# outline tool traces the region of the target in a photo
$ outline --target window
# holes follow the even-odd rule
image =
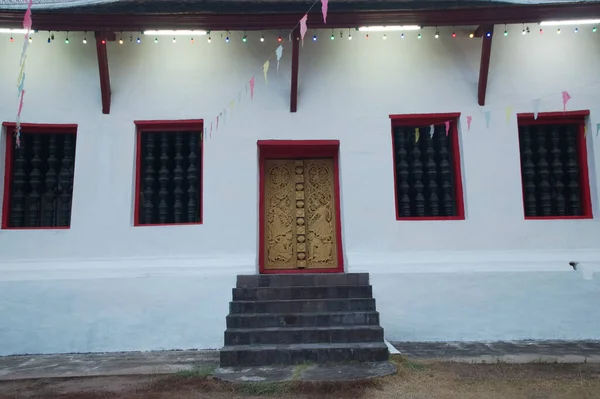
[[[190,121],[136,121],[137,134],[136,196],[134,226],[147,225],[202,224],[202,169],[203,161],[202,120],[192,120]]]
[[[53,125],[21,124],[21,145],[17,149],[14,135],[15,123],[4,123],[6,138],[6,149],[3,210],[2,215],[2,229],[69,228],[71,220],[77,125]]]
[[[464,220],[464,212],[457,125],[460,114],[389,115],[392,121],[392,137],[395,184],[396,214],[397,220]]]
[[[585,123],[590,111],[576,111],[574,112],[540,113],[535,120],[533,114],[518,114],[519,138],[524,209],[525,219],[592,218],[592,212],[588,174]]]

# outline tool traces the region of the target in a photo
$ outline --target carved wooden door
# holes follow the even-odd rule
[[[334,197],[334,186],[333,159],[284,159],[280,160],[268,159],[265,163],[264,189],[265,207],[264,251],[265,269],[332,269],[337,267],[336,211]]]

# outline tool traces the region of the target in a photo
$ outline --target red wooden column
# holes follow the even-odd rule
[[[490,63],[492,42],[494,27],[493,25],[488,25],[486,26],[481,26],[476,30],[481,32],[482,42],[482,49],[478,87],[478,102],[480,106],[484,106],[485,102]],[[476,36],[479,34],[476,31]],[[488,38],[488,33],[490,34]]]
[[[99,69],[100,87],[101,91],[102,109],[102,114],[109,114],[110,112],[111,95],[109,71],[107,52],[107,43],[110,39],[115,40],[114,33],[108,34],[101,32],[95,32],[96,45]]]
[[[298,92],[298,85],[299,63],[300,39],[299,28],[295,28],[292,33],[292,53],[291,76],[291,82],[290,105],[290,112],[297,112]]]

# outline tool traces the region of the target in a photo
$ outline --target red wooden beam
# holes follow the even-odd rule
[[[482,53],[481,58],[479,78],[478,85],[478,102],[480,106],[485,105],[485,101],[487,86],[489,71],[489,67],[491,55],[491,50],[494,27],[493,24],[489,26],[482,26],[481,28],[484,33],[482,39]]]
[[[320,18],[314,18],[311,23],[311,28],[344,28],[371,25],[399,25],[416,24],[424,26],[444,26],[504,24],[519,23],[535,23],[543,20],[566,19],[600,18],[600,3],[577,3],[575,4],[510,5],[432,10],[404,10],[400,11],[388,10],[339,13],[329,13],[326,26]],[[33,29],[47,31],[137,31],[153,29],[185,29],[232,30],[289,29],[297,24],[303,14],[225,14],[203,13],[175,14],[98,14],[46,13],[37,11],[33,23]],[[0,26],[8,28],[20,28],[22,24],[23,12],[0,12]]]
[[[298,92],[298,86],[299,64],[299,59],[300,37],[299,28],[295,28],[292,34],[292,50],[291,73],[291,83],[290,106],[290,112],[297,112]]]
[[[102,114],[110,114],[111,93],[110,84],[109,69],[107,53],[107,41],[111,39],[114,40],[113,35],[100,32],[96,32],[95,35],[98,61],[102,106]]]

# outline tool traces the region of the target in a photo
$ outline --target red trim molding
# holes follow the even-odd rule
[[[1,227],[2,230],[68,230],[71,226],[51,227],[9,227],[10,200],[11,196],[12,170],[12,161],[14,150],[16,146],[14,134],[16,127],[16,123],[12,122],[3,122],[2,125],[5,129],[6,138],[5,161],[5,168],[3,196]],[[21,123],[21,133],[40,134],[69,133],[76,136],[78,124],[41,124]]]
[[[340,142],[336,140],[259,140],[257,144],[259,153],[259,217],[259,273],[264,274],[289,274],[312,273],[342,273],[344,269],[342,242],[340,189],[339,174],[339,150]],[[336,228],[338,268],[332,269],[310,269],[288,270],[268,270],[264,269],[265,259],[265,235],[266,231],[265,220],[265,200],[264,196],[265,186],[264,176],[266,159],[292,159],[294,158],[333,158],[334,176],[334,198],[336,210]]]
[[[447,113],[443,114],[411,114],[401,115],[395,114],[389,115],[391,122],[393,173],[394,179],[393,183],[394,187],[394,201],[397,221],[437,221],[460,220],[465,220],[464,198],[462,178],[460,150],[458,134],[458,121],[460,117],[461,113]],[[393,128],[399,126],[425,126],[445,124],[446,121],[450,121],[450,128],[449,132],[454,176],[454,188],[456,195],[456,201],[457,215],[445,217],[412,217],[408,218],[399,216],[398,203],[398,190],[396,182],[396,152],[393,143]]]
[[[523,113],[517,114],[517,118],[518,126],[533,125],[574,124],[578,126],[577,136],[578,156],[578,162],[580,170],[580,180],[581,194],[582,216],[525,216],[525,195],[522,177],[522,173],[520,169],[521,179],[523,210],[524,219],[529,220],[550,220],[573,219],[593,219],[593,213],[589,177],[586,136],[585,132],[587,120],[590,114],[590,110],[577,110],[579,111],[557,112],[549,112],[539,113],[536,120],[533,113]],[[522,167],[520,159],[520,167]],[[519,134],[519,129],[516,133]]]
[[[136,142],[135,165],[136,165],[135,178],[134,209],[134,227],[178,226],[199,225],[203,224],[204,194],[203,186],[204,180],[204,140],[202,135],[203,129],[203,118],[196,120],[162,120],[134,121],[136,128]],[[142,133],[147,132],[163,132],[168,133],[185,132],[197,132],[201,134],[200,145],[201,168],[200,175],[200,221],[191,223],[146,224],[139,224],[139,217],[141,174],[142,162],[141,155]]]

